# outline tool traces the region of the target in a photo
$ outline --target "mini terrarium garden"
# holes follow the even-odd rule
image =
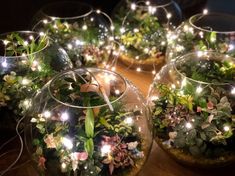
[[[203,13],[194,15],[188,20],[181,24],[172,35],[168,37],[169,43],[167,53],[167,57],[168,61],[172,61],[178,56],[185,54],[189,52],[198,51],[215,51],[223,54],[227,54],[234,57],[234,41],[233,37],[235,33],[234,28],[231,24],[230,19],[235,17],[225,14],[217,13],[209,13],[206,11]]]
[[[79,175],[83,176],[96,175],[136,175],[140,170],[145,162],[151,147],[152,134],[149,127],[148,112],[141,96],[136,89],[131,84],[115,73],[105,70],[91,68],[87,69],[80,69],[59,74],[50,81],[35,98],[28,117],[28,128],[26,136],[28,143],[28,147],[38,169],[42,174],[57,175]]]
[[[227,57],[218,53],[208,52],[198,53],[190,53],[181,57],[177,58],[175,62],[168,65],[157,75],[151,89],[149,96],[149,102],[153,111],[152,116],[154,125],[155,139],[163,149],[177,160],[185,164],[193,166],[208,167],[222,166],[235,161],[235,137],[234,133],[235,123],[234,117],[235,111],[235,62],[234,58]]]
[[[120,60],[126,65],[130,68],[139,70],[148,71],[152,71],[156,69],[161,67],[164,63],[165,59],[165,55],[167,43],[167,34],[174,26],[179,24],[181,19],[181,13],[176,7],[173,1],[168,1],[164,3],[160,4],[152,4],[148,1],[141,1],[133,2],[127,1],[125,5],[120,4],[115,12],[114,16],[116,28],[116,34],[121,45],[122,52],[120,56]],[[177,19],[176,21],[173,21],[172,18]]]
[[[1,35],[0,46],[1,49],[0,62],[0,111],[2,115],[1,122],[1,129],[10,128],[14,129],[17,119],[30,107],[31,103],[30,99],[32,95],[44,85],[56,72],[67,68],[71,68],[72,65],[66,54],[61,53],[49,40],[45,35],[39,35],[38,33],[30,32],[14,32]],[[53,65],[53,61],[57,58],[57,65]]]
[[[73,62],[77,66],[96,66],[100,64],[100,63],[109,59],[109,54],[106,49],[110,44],[110,40],[112,40],[112,32],[111,30],[112,22],[108,15],[103,12],[99,10],[94,10],[88,5],[80,2],[57,2],[48,5],[42,8],[35,17],[33,30],[37,31],[44,32],[53,39],[60,45],[64,48]]]

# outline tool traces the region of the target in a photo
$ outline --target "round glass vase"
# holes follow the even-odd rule
[[[55,44],[52,43],[47,36],[38,34],[38,33],[30,31],[18,31],[14,32],[11,32],[0,35],[0,106],[1,120],[0,127],[1,131],[5,131],[7,129],[15,131],[16,122],[24,113],[31,104],[31,96],[39,89],[57,72],[70,68],[72,68],[72,64],[64,50]]]
[[[148,99],[148,104],[151,108],[154,127],[154,132],[155,140],[163,150],[171,156],[177,161],[186,165],[190,166],[206,168],[215,167],[219,167],[235,162],[235,141],[234,126],[235,122],[234,118],[235,110],[235,59],[215,52],[204,52],[199,54],[195,52],[181,56],[167,65],[157,74],[149,92]]]
[[[234,48],[235,40],[235,25],[231,22],[235,21],[235,16],[227,14],[219,13],[201,13],[193,16],[186,21],[181,24],[168,38],[167,57],[167,61],[169,62],[173,60],[178,56],[183,55],[189,52],[200,51],[213,51],[221,53],[230,55],[231,56],[235,56],[235,46]]]
[[[136,1],[122,0],[117,6],[113,13],[114,22],[115,26],[116,37],[122,45],[122,52],[120,56],[120,61],[129,68],[134,69],[146,71],[151,71],[159,69],[164,64],[165,60],[165,55],[167,43],[167,33],[172,30],[181,23],[182,17],[181,12],[178,6],[175,2],[171,0],[153,1]]]
[[[106,48],[110,43],[113,38],[111,27],[112,26],[112,22],[108,15],[103,12],[99,10],[93,10],[91,6],[84,3],[78,2],[64,1],[60,2],[55,2],[47,5],[39,10],[39,11],[35,16],[33,22],[33,30],[46,33],[59,44],[64,48],[73,62],[77,66],[96,66],[100,64],[100,63],[109,59],[109,53],[107,53]]]
[[[26,142],[33,159],[36,163],[38,170],[42,173],[49,175],[76,175],[80,176],[101,175],[126,175],[130,176],[135,175],[139,172],[146,160],[151,147],[152,141],[151,124],[149,120],[149,112],[145,105],[145,101],[140,93],[135,87],[122,77],[114,72],[107,70],[92,68],[69,71],[59,74],[44,86],[34,99],[32,108],[29,112],[27,121]]]

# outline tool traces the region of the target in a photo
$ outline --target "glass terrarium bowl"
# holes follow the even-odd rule
[[[56,2],[49,4],[39,10],[39,11],[35,16],[33,22],[33,30],[47,33],[47,34],[65,49],[68,54],[70,58],[76,66],[95,66],[108,59],[109,56],[107,52],[105,52],[105,47],[110,44],[110,42],[113,38],[111,27],[112,26],[112,22],[108,15],[103,12],[99,10],[94,10],[88,5],[84,3],[78,2]]]
[[[122,0],[117,6],[113,13],[114,22],[115,26],[116,38],[122,45],[122,52],[120,56],[120,61],[124,64],[129,68],[146,71],[151,71],[155,70],[163,65],[165,60],[165,55],[167,43],[167,33],[172,30],[181,23],[182,16],[180,10],[178,6],[174,1],[170,0],[165,0],[153,2],[147,1],[136,1]]]
[[[235,124],[234,118],[235,110],[235,59],[216,52],[205,52],[201,53],[193,52],[182,56],[167,65],[157,74],[149,92],[148,99],[148,103],[151,108],[154,127],[154,134],[156,142],[170,155],[178,161],[189,166],[209,168],[210,167],[220,167],[235,161],[235,136],[234,132]]]
[[[34,92],[41,88],[55,73],[63,70],[72,68],[72,64],[64,50],[55,44],[52,43],[50,39],[46,36],[35,32],[29,31],[17,31],[15,32],[11,32],[0,35],[0,104],[1,122],[0,129],[4,131],[6,129],[11,129],[15,130],[16,121],[24,112],[30,105],[30,99]]]
[[[235,40],[235,26],[233,22],[235,20],[235,16],[227,14],[219,13],[207,13],[207,11],[203,11],[206,13],[197,14],[193,16],[179,26],[172,35],[169,36],[168,46],[167,51],[167,61],[169,62],[173,60],[178,56],[183,55],[189,52],[200,51],[205,51],[207,50],[214,51],[225,54],[229,54],[231,56],[235,56],[235,46],[234,48]]]
[[[99,175],[136,175],[140,170],[147,158],[151,147],[152,141],[151,125],[149,119],[149,112],[146,107],[144,99],[135,87],[122,77],[114,72],[106,70],[93,68],[80,69],[69,71],[59,74],[46,84],[33,100],[32,108],[29,112],[27,122],[26,142],[29,150],[37,164],[39,171],[47,175],[76,175],[80,176]]]

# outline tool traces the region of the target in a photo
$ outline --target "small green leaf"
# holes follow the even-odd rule
[[[88,108],[86,113],[85,122],[85,130],[87,137],[92,138],[93,138],[94,134],[94,114],[92,109],[90,108]]]
[[[94,150],[94,146],[93,139],[91,138],[87,140],[84,144],[85,151],[89,154],[90,158],[93,154]]]

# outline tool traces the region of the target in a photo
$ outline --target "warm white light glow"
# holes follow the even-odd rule
[[[121,26],[120,31],[122,34],[125,32],[125,28],[123,27],[122,28]]]
[[[72,49],[73,48],[72,44],[67,44],[68,49]]]
[[[46,20],[45,18],[43,21],[44,24],[47,24],[48,22],[47,18]]]
[[[61,166],[62,169],[66,169],[67,165],[64,163],[62,163]]]
[[[67,112],[65,112],[61,114],[61,120],[63,121],[67,121],[69,118],[69,116]]]
[[[99,15],[101,12],[99,9],[95,11],[98,13]]]
[[[208,9],[204,9],[203,12],[204,15],[208,14]]]
[[[192,128],[192,124],[188,122],[185,124],[185,126],[187,129],[191,129]]]
[[[230,93],[235,95],[235,87],[233,87],[231,91],[232,92]]]
[[[141,68],[139,66],[136,70],[137,72],[141,72]]]
[[[39,34],[40,36],[44,36],[46,34],[44,32],[40,32]]]
[[[167,17],[169,20],[172,16],[172,14],[170,13],[169,14],[168,12]]]
[[[49,111],[45,111],[43,114],[44,117],[47,118],[51,117],[51,112]]]
[[[23,78],[22,81],[22,85],[26,85],[30,83],[30,80],[26,78]]]
[[[85,23],[82,27],[83,30],[87,30],[87,28],[88,28],[86,24]]]
[[[131,117],[126,117],[126,119],[124,121],[126,124],[131,125],[133,124],[133,118]]]
[[[1,65],[3,66],[1,67],[7,68],[8,64],[7,64],[6,60],[4,60]]]
[[[152,74],[155,75],[156,73],[155,69],[154,71],[153,69]]]
[[[202,92],[202,90],[203,90],[201,86],[198,86],[196,89],[196,93],[198,93],[198,94]]]
[[[24,44],[26,46],[29,44],[28,41],[24,41],[23,45]]]
[[[70,150],[71,149],[73,148],[73,144],[71,140],[65,137],[62,138],[62,143],[66,148]]]
[[[231,129],[230,128],[229,126],[224,126],[224,131],[227,132]]]
[[[120,94],[120,90],[116,89],[115,92],[115,94],[119,95]]]
[[[131,9],[134,10],[136,9],[136,4],[134,3],[131,4]]]
[[[31,34],[29,38],[30,40],[34,40],[34,38]]]
[[[104,156],[110,154],[111,150],[111,145],[103,145],[101,148],[101,155]]]

